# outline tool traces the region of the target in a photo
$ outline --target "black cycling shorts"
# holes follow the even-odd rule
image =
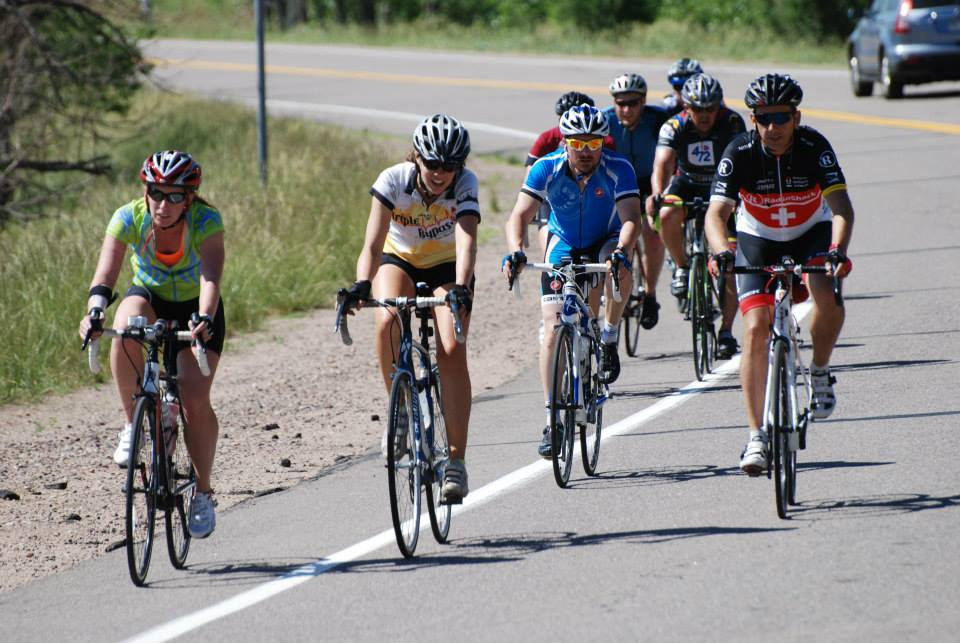
[[[699,197],[709,204],[710,196],[710,186],[701,186],[693,183],[678,176],[674,176],[665,190],[664,195],[670,195],[677,196],[685,202],[691,201]],[[727,220],[728,237],[732,238],[736,237],[736,216],[734,212]]]
[[[131,296],[138,296],[146,299],[151,306],[157,319],[172,320],[177,320],[179,330],[185,330],[189,329],[188,322],[192,314],[199,312],[199,298],[178,302],[171,302],[163,299],[142,286],[133,285],[125,292],[124,299]],[[213,319],[212,337],[206,345],[208,350],[221,355],[223,349],[225,334],[225,317],[222,299],[218,303],[217,312]],[[177,341],[176,352],[191,347],[189,342]]]
[[[796,263],[817,263],[817,259],[823,260],[829,250],[832,234],[832,222],[822,222],[817,224],[797,239],[785,242],[778,242],[743,233],[738,234],[737,252],[735,266],[752,266],[769,265],[779,263],[784,256],[791,256]],[[772,306],[775,283],[767,274],[736,274],[736,280],[739,305],[742,313],[759,306]]]
[[[414,284],[422,282],[427,284],[432,290],[456,283],[456,261],[445,262],[428,268],[418,268],[394,254],[384,253],[381,260],[381,265],[393,265],[398,267],[408,275]],[[475,276],[473,276],[470,283],[467,287],[471,294],[474,292]]]

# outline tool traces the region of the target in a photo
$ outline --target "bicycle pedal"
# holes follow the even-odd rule
[[[443,497],[441,497],[438,504],[443,505],[461,505],[463,502],[463,498],[461,497],[450,499]]]

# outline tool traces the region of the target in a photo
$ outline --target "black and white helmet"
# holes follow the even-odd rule
[[[698,60],[689,58],[681,58],[672,64],[667,73],[668,80],[674,88],[680,89],[686,80],[694,74],[703,73],[703,70]]]
[[[427,161],[438,161],[446,163],[465,163],[470,151],[470,140],[468,131],[455,118],[442,114],[436,114],[423,120],[416,128],[413,134],[413,146],[418,155]]]
[[[647,84],[644,78],[638,74],[630,73],[626,73],[615,78],[611,83],[609,87],[610,93],[614,96],[624,93],[637,93],[645,96],[647,93]]]
[[[567,110],[560,118],[559,126],[562,136],[588,135],[597,136],[607,136],[609,132],[609,124],[603,112],[590,105],[578,105]]]
[[[704,73],[699,73],[688,78],[684,84],[681,92],[681,96],[684,102],[688,105],[700,108],[708,108],[721,103],[723,99],[723,91],[719,81]]]
[[[744,100],[750,110],[755,110],[759,107],[784,105],[796,109],[803,97],[803,91],[799,84],[788,75],[772,73],[759,76],[747,87]]]
[[[595,102],[591,97],[583,93],[576,91],[571,91],[560,96],[555,105],[555,111],[558,117],[574,106],[584,104],[594,106]]]

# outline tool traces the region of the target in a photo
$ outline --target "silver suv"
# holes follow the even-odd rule
[[[903,96],[903,85],[948,80],[960,80],[960,3],[951,3],[940,0],[874,0],[871,6],[860,18],[856,27],[848,38],[848,57],[852,89],[855,96],[868,96],[872,94],[874,81],[880,83],[883,97],[896,98]]]

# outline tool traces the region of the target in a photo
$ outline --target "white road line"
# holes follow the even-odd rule
[[[306,112],[321,113],[325,114],[330,113],[349,114],[384,119],[402,120],[417,123],[430,114],[421,114],[356,107],[347,105],[327,104],[280,100],[267,100],[267,109],[281,114],[302,115]],[[471,121],[462,121],[469,131],[479,131],[518,138],[529,141],[535,141],[538,134],[531,132],[484,123]],[[245,99],[242,103],[255,108],[257,103],[255,99]],[[223,100],[230,100],[230,97],[222,97]]]

